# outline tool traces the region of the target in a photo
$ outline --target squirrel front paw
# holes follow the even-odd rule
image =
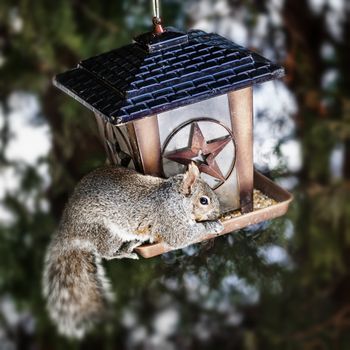
[[[218,220],[214,221],[209,221],[204,223],[205,226],[208,233],[213,234],[217,234],[223,231],[224,227],[222,223]]]

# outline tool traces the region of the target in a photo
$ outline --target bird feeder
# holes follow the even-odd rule
[[[183,32],[171,28],[163,29],[160,22],[155,22],[155,30],[137,37],[133,43],[81,61],[76,68],[57,75],[54,80],[55,85],[94,112],[97,121],[98,129],[110,163],[136,169],[140,172],[156,176],[167,177],[184,172],[188,164],[193,161],[198,165],[202,177],[216,192],[220,201],[223,215],[237,210],[240,214],[223,221],[226,233],[285,214],[292,196],[253,169],[253,85],[282,77],[285,70],[267,59],[218,35],[198,30]],[[253,210],[253,193],[254,187],[274,200],[274,204],[264,209]],[[146,258],[166,252],[166,248],[159,243],[136,248]]]

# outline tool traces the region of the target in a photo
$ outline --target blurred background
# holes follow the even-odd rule
[[[284,65],[288,74],[284,80],[266,83],[255,88],[255,162],[257,168],[291,191],[296,196],[291,209],[285,217],[221,237],[210,243],[197,245],[148,260],[132,261],[111,261],[106,266],[117,297],[113,321],[101,326],[81,343],[68,341],[57,335],[46,314],[40,288],[43,254],[60,217],[64,204],[77,181],[87,172],[105,162],[104,150],[98,139],[94,116],[88,110],[53,87],[51,82],[53,75],[76,65],[79,60],[131,42],[132,37],[152,28],[150,1],[36,0],[1,0],[0,5],[0,349],[194,349],[350,349],[350,23],[350,4],[348,0],[201,0],[196,1],[162,0],[162,14],[164,24],[184,29],[196,28],[219,33]]]

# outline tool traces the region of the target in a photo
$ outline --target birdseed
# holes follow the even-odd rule
[[[269,197],[260,191],[261,190],[254,189],[253,194],[253,211],[266,208],[273,205],[277,204],[277,201]],[[238,209],[231,212],[227,213],[226,213],[220,218],[223,220],[228,220],[242,215],[241,211]]]

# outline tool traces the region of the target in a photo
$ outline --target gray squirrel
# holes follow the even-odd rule
[[[51,319],[57,326],[59,333],[72,338],[82,338],[97,320],[101,319],[109,302],[113,300],[110,286],[101,263],[102,257],[107,260],[125,258],[138,259],[137,254],[133,250],[144,242],[161,242],[171,248],[182,248],[198,240],[201,236],[219,233],[224,227],[218,219],[220,212],[219,202],[213,191],[201,178],[197,166],[192,162],[185,174],[176,175],[167,179],[143,175],[129,169],[112,166],[102,167],[90,173],[79,182],[65,208],[57,230],[48,247],[44,263],[43,282],[43,294],[46,299],[48,312]]]

